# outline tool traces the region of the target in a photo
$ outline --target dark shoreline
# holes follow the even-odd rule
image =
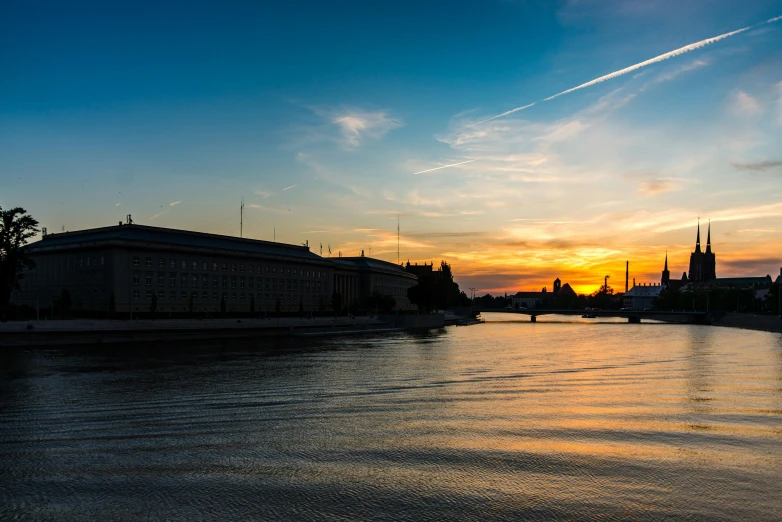
[[[439,328],[444,326],[444,315],[429,315],[407,316],[401,316],[316,318],[306,319],[293,318],[267,319],[212,319],[112,320],[81,320],[25,321],[0,323],[0,347],[57,346],[87,344],[111,344],[140,342],[185,341],[271,337],[298,337],[348,335],[359,335]]]
[[[782,333],[782,319],[778,316],[735,313],[726,313],[717,320],[713,320],[712,325],[715,326],[763,331],[775,333]]]

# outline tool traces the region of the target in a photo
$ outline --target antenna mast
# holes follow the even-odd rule
[[[244,201],[242,196],[241,200],[240,211],[240,238],[243,237],[243,215]]]
[[[400,262],[400,247],[399,249],[400,241],[400,230],[399,217],[399,213],[397,216],[397,222],[398,220],[397,227],[397,256],[397,264],[401,263]]]

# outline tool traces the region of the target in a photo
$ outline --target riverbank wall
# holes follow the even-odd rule
[[[266,337],[274,336],[343,335],[382,333],[394,331],[435,328],[443,325],[442,317],[438,322],[436,316],[397,316],[404,319],[391,321],[395,316],[379,317],[367,317],[251,319],[178,319],[124,321],[120,320],[75,320],[14,322],[0,323],[0,347],[47,346],[172,341]],[[416,317],[429,318],[424,320],[410,320]]]
[[[782,333],[782,320],[779,316],[738,313],[726,313],[718,318],[715,317],[712,321],[712,326],[717,326],[737,328]]]

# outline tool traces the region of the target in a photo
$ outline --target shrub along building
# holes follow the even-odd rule
[[[284,312],[333,310],[332,303],[356,303],[364,305],[368,296],[377,290],[394,296],[398,309],[410,309],[406,290],[415,285],[418,279],[393,263],[367,258],[324,258],[309,251],[309,247],[196,232],[121,223],[115,226],[48,235],[24,247],[37,265],[27,272],[10,300],[13,304],[52,309],[63,295],[68,295],[73,309],[88,312],[144,312],[149,311],[153,301],[158,312],[174,313],[226,311],[240,313],[280,310]]]

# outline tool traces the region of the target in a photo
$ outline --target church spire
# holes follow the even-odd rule
[[[706,253],[710,253],[711,251],[710,232],[710,219],[709,221],[708,227],[707,240]]]
[[[668,262],[667,249],[666,252],[664,270],[662,271],[661,284],[662,286],[666,287],[669,285],[670,279],[670,274],[668,268]]]
[[[696,245],[695,252],[699,253],[701,252],[700,243],[700,227],[699,220],[698,218],[697,234],[696,241]]]

